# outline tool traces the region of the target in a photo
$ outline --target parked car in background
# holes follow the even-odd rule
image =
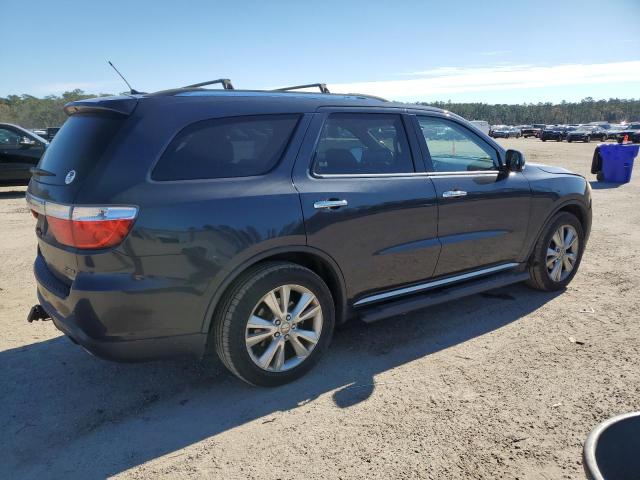
[[[489,134],[490,130],[490,126],[488,122],[483,120],[472,120],[470,123],[477,127],[477,128],[485,134]]]
[[[91,352],[112,359],[147,359],[174,354],[216,352],[229,370],[250,384],[273,386],[292,381],[311,369],[328,347],[334,327],[356,317],[371,322],[520,281],[542,291],[562,291],[577,272],[591,229],[591,189],[586,179],[563,168],[525,163],[520,151],[507,150],[455,114],[431,107],[393,103],[369,96],[302,93],[184,88],[155,93],[81,100],[65,106],[68,118],[35,172],[27,192],[27,204],[35,215],[38,246],[34,266],[39,304],[32,308],[28,320],[51,318],[56,327]]]
[[[46,127],[48,128],[40,129],[36,129],[30,130],[34,133],[42,138],[43,138],[50,142],[54,137],[56,133],[60,130],[60,127]]]
[[[640,143],[640,123],[631,123],[626,125],[623,129],[616,133],[616,139],[618,143],[622,143],[626,135],[628,141],[635,143]]]
[[[544,124],[532,124],[534,125],[529,125],[523,126],[522,130],[521,128],[521,133],[524,138],[532,137],[539,137],[541,132],[547,126]]]
[[[501,126],[492,130],[492,138],[520,138],[521,134],[520,130],[514,127],[508,126]]]
[[[498,124],[496,125],[492,125],[488,134],[491,137],[493,137],[493,132],[498,129],[502,129],[507,127],[506,125]]]
[[[548,126],[547,128],[543,129],[541,133],[539,138],[543,141],[552,140],[558,141],[562,141],[565,135],[565,131],[564,127],[560,126]]]
[[[586,125],[582,125],[574,130],[567,133],[567,142],[579,141],[588,142],[592,140],[606,141],[607,137],[607,131],[598,126]]]
[[[0,123],[0,185],[9,186],[27,185],[31,177],[31,169],[35,168],[49,143],[45,139],[28,130],[16,125],[4,123]]]

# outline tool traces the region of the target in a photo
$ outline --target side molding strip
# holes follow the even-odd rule
[[[430,289],[464,280],[470,279],[479,276],[506,270],[519,266],[519,263],[507,263],[459,275],[399,289],[369,296],[362,299],[354,303],[354,307],[357,307],[403,295]]]

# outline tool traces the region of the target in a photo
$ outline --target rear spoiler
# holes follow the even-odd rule
[[[138,98],[129,96],[115,96],[111,97],[105,97],[80,100],[68,103],[64,107],[65,113],[69,116],[80,113],[109,113],[127,116],[133,112],[138,102]]]

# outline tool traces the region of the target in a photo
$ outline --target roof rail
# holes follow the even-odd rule
[[[184,88],[194,88],[215,84],[222,84],[224,90],[233,90],[234,88],[232,84],[230,79],[226,79],[220,78],[222,79],[218,79],[199,83],[190,85],[183,87]]]
[[[363,97],[373,99],[385,102],[389,102],[389,100],[385,98],[377,96],[367,94],[355,93],[349,93],[345,95],[349,95]]]
[[[325,83],[312,83],[314,84],[298,85],[292,86],[275,89],[272,91],[286,91],[302,89],[307,88],[317,87],[319,88],[321,93],[326,93],[326,94],[330,93],[329,89],[327,88]]]

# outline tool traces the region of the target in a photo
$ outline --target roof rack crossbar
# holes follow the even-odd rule
[[[215,84],[222,84],[224,90],[233,90],[234,88],[232,84],[230,79],[226,79],[222,78],[218,79],[199,83],[190,85],[189,85],[182,88],[194,88]]]
[[[312,84],[298,85],[287,87],[279,88],[272,91],[284,91],[297,90],[307,88],[317,87],[319,88],[321,93],[326,93],[326,94],[330,93],[330,92],[325,83],[314,83]]]

